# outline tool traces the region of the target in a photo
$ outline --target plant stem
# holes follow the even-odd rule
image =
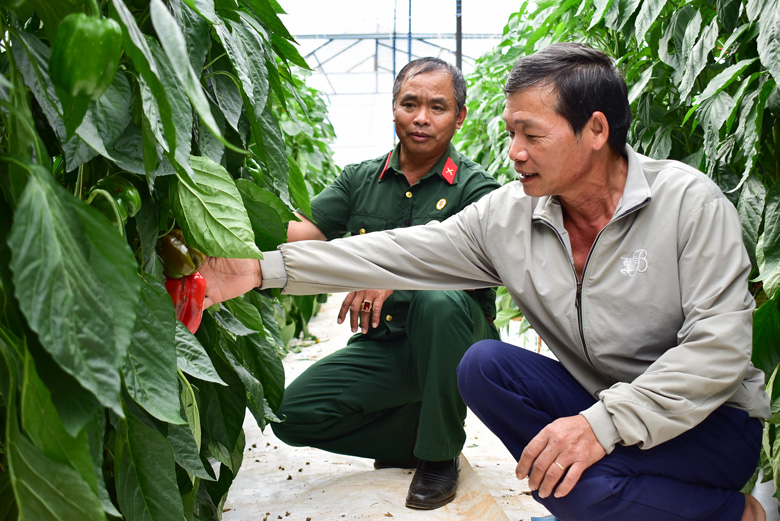
[[[98,18],[101,17],[101,11],[99,6],[96,0],[88,0],[85,2],[87,13],[89,16]]]
[[[77,182],[75,195],[78,199],[82,199],[83,179],[83,172],[84,166],[83,164],[79,166],[79,168]]]

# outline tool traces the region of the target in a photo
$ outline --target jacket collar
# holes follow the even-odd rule
[[[434,166],[422,179],[437,175],[450,185],[457,184],[458,180],[457,173],[460,167],[460,155],[457,151],[452,143],[450,143],[447,150]],[[400,142],[387,156],[382,170],[379,177],[380,182],[388,171],[399,175],[402,172],[400,166]]]
[[[624,152],[628,161],[628,171],[623,194],[618,203],[611,221],[613,221],[646,205],[651,200],[651,191],[645,175],[642,169],[639,156],[630,145],[626,145]],[[557,196],[545,196],[537,199],[532,219],[541,219],[553,225],[559,230],[563,230],[563,221],[561,205]]]

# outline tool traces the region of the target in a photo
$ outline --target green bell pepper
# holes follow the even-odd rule
[[[110,193],[115,201],[124,208],[127,217],[134,217],[140,209],[141,205],[141,197],[138,191],[134,185],[124,178],[118,175],[111,175],[98,180],[95,186],[103,189]]]
[[[82,13],[74,13],[65,17],[61,22],[52,45],[49,66],[50,77],[55,86],[72,97],[82,97],[94,100],[100,98],[110,85],[118,69],[122,50],[122,31],[120,26],[115,20],[98,17],[92,17]]]

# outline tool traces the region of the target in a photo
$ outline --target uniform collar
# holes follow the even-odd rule
[[[457,184],[458,180],[457,173],[460,167],[460,155],[457,151],[452,143],[450,143],[446,152],[426,175],[422,179],[428,178],[433,175],[437,175],[450,185]],[[386,173],[391,172],[397,174],[401,174],[400,161],[400,142],[386,157],[383,168],[379,177],[380,182],[384,177]]]
[[[628,162],[628,168],[626,182],[623,193],[616,207],[612,221],[649,203],[651,196],[650,188],[646,177],[641,167],[639,155],[632,149],[630,145],[626,145],[625,152]],[[553,196],[545,196],[538,199],[534,211],[533,219],[542,219],[554,225],[560,229],[563,225],[561,205],[557,197]]]

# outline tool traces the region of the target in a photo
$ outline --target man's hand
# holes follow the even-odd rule
[[[372,327],[378,327],[380,320],[382,307],[385,301],[393,292],[393,290],[365,290],[361,291],[348,293],[341,306],[337,321],[340,325],[344,320],[348,309],[350,313],[351,328],[353,333],[357,332],[359,324],[363,334],[367,333],[369,328],[369,320],[371,319]],[[363,311],[363,301],[371,302],[370,311]]]
[[[598,441],[589,424],[582,415],[557,419],[548,425],[526,445],[516,468],[516,474],[519,480],[528,476],[530,490],[537,490],[541,498],[548,497],[555,488],[554,497],[563,497],[571,491],[587,468],[605,456],[605,450]],[[557,490],[554,486],[564,477]]]
[[[199,269],[200,273],[205,277],[207,285],[204,307],[208,307],[214,304],[237,297],[262,284],[262,276],[259,262],[255,259],[231,259],[212,257],[207,257]]]

